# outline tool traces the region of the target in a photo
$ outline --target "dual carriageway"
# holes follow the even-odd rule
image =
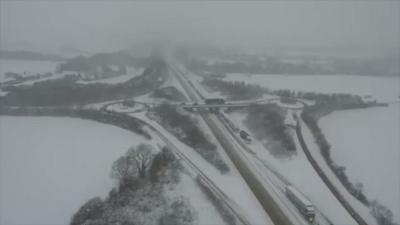
[[[285,193],[286,186],[291,184],[285,178],[258,157],[235,133],[230,127],[214,114],[199,112],[202,118],[216,137],[225,151],[232,161],[247,184],[271,219],[264,224],[287,225],[307,225],[309,223],[287,197]],[[206,186],[216,197],[222,201],[235,217],[238,224],[254,224],[248,216],[243,211],[238,204],[231,199],[209,178],[187,156],[165,136],[151,125],[147,124],[150,129],[154,131],[175,154],[186,163],[186,166],[194,172],[202,184]],[[193,104],[180,104],[179,106],[187,109],[212,108],[247,107],[252,104],[264,104],[273,102],[278,100],[278,98],[263,99],[259,100],[240,102],[228,102],[224,104],[198,104],[198,102],[203,102],[205,98],[193,84],[178,67],[172,64],[168,64],[169,72],[174,75],[186,92]],[[358,214],[350,207],[345,207],[357,222],[358,224],[362,225],[366,224]],[[323,215],[318,212],[317,221],[313,222],[315,224],[333,224]],[[292,107],[291,110],[300,110],[307,103],[300,101],[300,106]],[[335,197],[339,197],[330,188]],[[302,148],[304,143],[300,142]],[[358,216],[357,220],[354,215]]]

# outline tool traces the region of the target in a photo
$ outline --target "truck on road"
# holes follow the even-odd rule
[[[287,184],[286,189],[286,194],[287,196],[296,207],[307,220],[309,223],[313,224],[315,219],[315,210],[313,204],[299,191],[293,186]]]
[[[221,98],[209,98],[205,99],[205,104],[214,105],[226,104],[225,103],[225,99]]]

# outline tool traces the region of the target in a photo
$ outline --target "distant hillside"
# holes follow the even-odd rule
[[[256,56],[252,57],[240,56],[235,59],[225,58],[219,58],[216,60],[204,58],[184,58],[185,65],[189,68],[195,71],[204,71],[218,73],[233,73],[256,74],[282,74],[293,75],[304,74],[308,75],[312,74],[316,75],[333,74],[365,75],[374,76],[400,76],[400,67],[399,63],[400,59],[399,55],[394,54],[381,57],[360,58],[338,57],[310,57],[304,56],[286,57],[276,56],[260,57]]]
[[[63,61],[64,59],[63,57],[53,54],[45,54],[36,52],[28,51],[14,51],[0,50],[0,59],[8,59],[27,60],[37,60],[56,61]]]
[[[97,67],[106,67],[111,65],[120,66],[131,66],[136,68],[141,67],[148,67],[151,59],[147,57],[145,58],[135,57],[123,51],[107,53],[98,53],[93,55],[89,57],[80,56],[69,59],[64,62],[60,64],[58,69],[61,73],[63,71],[67,71],[84,72],[93,71],[97,69]]]

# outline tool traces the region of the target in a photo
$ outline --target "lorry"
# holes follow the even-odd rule
[[[225,104],[225,99],[221,98],[209,98],[205,99],[205,104],[214,105],[218,105]]]
[[[312,224],[314,223],[315,217],[315,210],[313,204],[299,191],[293,186],[289,185],[287,185],[285,189],[286,194],[289,199],[296,207],[307,221]]]

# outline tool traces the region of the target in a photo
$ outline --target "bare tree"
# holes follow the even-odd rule
[[[142,178],[146,177],[146,173],[149,166],[153,157],[152,150],[152,146],[145,144],[140,144],[136,149],[132,147],[128,150],[128,156],[131,161],[133,159],[137,169],[140,178]]]
[[[353,193],[357,196],[355,197],[359,197],[363,192],[363,187],[364,187],[362,183],[357,182],[354,186],[355,191],[354,192],[356,193]]]
[[[112,178],[119,180],[121,187],[138,177],[145,178],[147,174],[146,173],[149,166],[153,158],[152,150],[152,146],[145,144],[141,144],[136,147],[132,146],[130,147],[124,156],[122,156],[115,161],[112,166],[111,175]]]
[[[371,202],[370,206],[371,210],[371,213],[375,218],[378,224],[379,225],[400,225],[393,221],[393,213],[386,207],[375,200]]]

